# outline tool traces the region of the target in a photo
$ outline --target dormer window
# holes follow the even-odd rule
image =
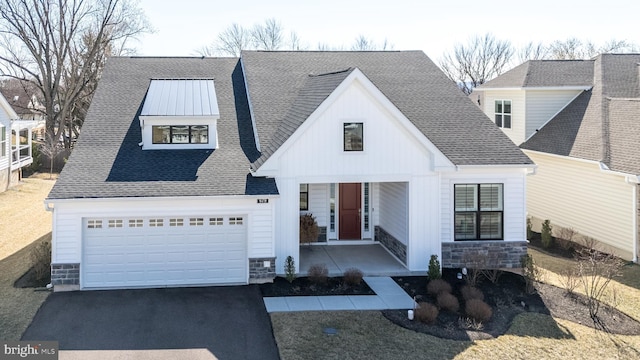
[[[219,112],[213,79],[164,79],[151,81],[140,116],[140,124],[142,131],[142,146],[144,150],[161,149],[214,149],[218,148],[217,135],[217,122],[219,118]]]

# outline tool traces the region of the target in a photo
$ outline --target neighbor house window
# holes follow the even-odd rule
[[[7,144],[6,127],[0,125],[0,157],[4,157],[6,156]]]
[[[495,100],[495,122],[498,127],[505,128],[511,128],[511,100]]]
[[[503,184],[457,184],[454,186],[455,210],[455,240],[503,240]]]
[[[152,140],[153,144],[204,144],[208,143],[208,125],[183,125],[179,126],[175,125],[159,125],[155,126],[152,126]]]
[[[309,210],[308,209],[309,188],[308,184],[300,184],[300,210],[303,211]]]
[[[344,123],[344,151],[363,151],[363,123]]]

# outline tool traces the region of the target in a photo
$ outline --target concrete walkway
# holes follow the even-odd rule
[[[317,311],[330,310],[374,310],[397,309],[412,309],[414,305],[413,299],[399,286],[389,277],[364,277],[363,279],[377,295],[356,295],[334,296],[300,296],[278,297],[265,297],[263,298],[267,312]]]

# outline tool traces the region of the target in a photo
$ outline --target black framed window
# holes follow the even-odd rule
[[[512,114],[511,105],[511,100],[495,100],[495,122],[498,127],[505,128],[511,128],[511,112]]]
[[[300,210],[304,210],[304,211],[308,210],[308,199],[309,197],[308,184],[300,184]]]
[[[343,143],[344,145],[344,151],[363,151],[363,123],[344,123],[343,127],[344,139]]]
[[[152,126],[152,144],[204,144],[208,143],[208,125],[158,125],[156,126]]]
[[[454,232],[456,241],[471,240],[501,240],[504,238],[503,233],[503,184],[454,184],[455,227]]]

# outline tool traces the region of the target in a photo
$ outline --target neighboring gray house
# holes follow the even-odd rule
[[[299,260],[299,215],[312,212],[323,232],[318,241],[327,245],[381,243],[409,270],[426,271],[430,254],[438,254],[444,267],[461,267],[464,256],[482,250],[496,253],[496,266],[517,267],[526,250],[525,227],[525,184],[534,164],[476,107],[471,104],[424,53],[418,51],[396,52],[273,52],[247,51],[239,58],[110,58],[100,82],[76,147],[45,203],[53,211],[52,280],[56,290],[250,283],[268,281],[283,272],[286,256]]]
[[[480,101],[481,109],[538,165],[537,174],[527,181],[527,210],[538,230],[540,221],[548,218],[557,228],[572,228],[581,234],[599,240],[604,247],[629,260],[637,261],[639,252],[640,166],[640,54],[602,54],[591,60],[553,60],[529,61],[478,87],[471,96],[472,101]]]

